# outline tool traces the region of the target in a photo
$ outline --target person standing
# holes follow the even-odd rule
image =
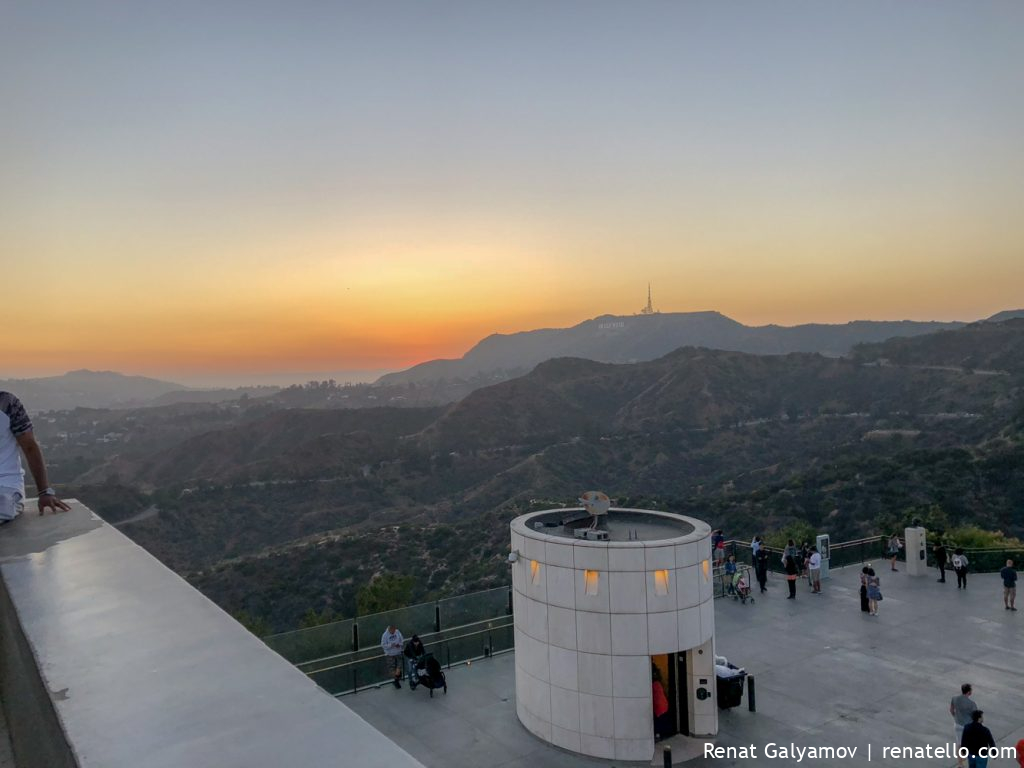
[[[859,590],[860,596],[860,606],[862,612],[869,613],[870,609],[867,593],[867,584],[868,574],[871,569],[870,565],[866,565],[862,569],[860,576],[860,586]]]
[[[940,577],[937,581],[940,583],[945,583],[945,573],[947,561],[947,553],[945,548],[941,542],[938,542],[934,548],[934,553],[938,570],[939,570]]]
[[[878,604],[883,598],[880,588],[880,577],[878,577],[872,568],[869,567],[867,577],[867,594],[869,609],[869,615],[878,616]]]
[[[791,555],[787,555],[784,560],[786,576],[789,592],[787,599],[796,599],[796,584],[799,573],[799,568],[797,564],[795,556]]]
[[[961,694],[952,698],[950,704],[949,711],[954,720],[954,742],[957,746],[961,745],[964,730],[967,725],[972,722],[971,717],[972,713],[978,709],[972,698],[972,686],[968,682],[961,685]],[[963,768],[964,764],[963,758],[958,757],[958,768]]]
[[[38,495],[38,510],[41,515],[48,509],[54,512],[67,511],[71,508],[60,499],[49,483],[47,469],[42,450],[35,438],[31,421],[21,401],[12,393],[0,391],[0,525],[12,521],[23,509],[22,501],[25,497],[24,472],[21,461],[23,454],[33,477]]]
[[[968,768],[987,768],[988,757],[979,755],[982,751],[996,746],[992,735],[989,729],[983,725],[983,711],[977,709],[971,713],[971,722],[964,727],[962,739],[960,746],[968,750]]]
[[[755,536],[751,543],[752,560],[751,564],[756,570],[758,553],[762,547],[762,536]]]
[[[734,578],[737,572],[738,568],[736,561],[735,555],[730,555],[724,565],[725,583],[727,586],[727,594],[734,594],[735,590],[733,584]]]
[[[393,678],[393,684],[395,688],[401,688],[402,661],[404,646],[404,639],[401,633],[394,624],[390,624],[381,636],[381,647],[385,656],[386,667]]]
[[[725,538],[722,529],[717,529],[713,534],[711,538],[712,552],[715,566],[721,566],[725,558]]]
[[[766,548],[763,545],[759,548],[755,564],[755,574],[762,594],[766,592],[766,586],[769,556]]]
[[[654,722],[655,741],[659,741],[670,735],[671,726],[668,719],[669,706],[668,699],[666,695],[660,672],[657,667],[652,665],[652,698]]]
[[[903,545],[897,533],[893,533],[888,540],[887,550],[887,554],[890,560],[891,566],[891,570],[895,572],[899,570],[896,567],[896,563],[899,552]]]
[[[816,547],[812,547],[810,552],[808,569],[809,577],[812,589],[812,593],[817,594],[821,594],[821,564],[822,558]]]
[[[1003,588],[1004,606],[1006,610],[1016,611],[1015,604],[1015,600],[1017,573],[1014,567],[1014,560],[1008,559],[1005,566],[1000,572],[1003,582],[1004,590]]]
[[[954,552],[952,560],[952,565],[957,577],[957,585],[958,589],[966,589],[967,583],[967,572],[969,565],[969,560],[964,552],[963,548],[957,547]]]

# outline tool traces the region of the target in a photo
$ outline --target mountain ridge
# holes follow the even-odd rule
[[[954,330],[964,326],[963,322],[913,321],[853,321],[843,324],[820,324],[747,326],[717,311],[708,311],[621,316],[605,315],[583,321],[568,328],[545,328],[506,334],[491,334],[478,342],[460,358],[432,360],[380,377],[376,383],[394,385],[429,381],[478,379],[482,385],[524,374],[542,361],[562,357],[575,357],[613,363],[638,362],[655,359],[679,347],[690,346],[758,354],[785,354],[793,352],[815,352],[831,356],[843,356],[859,343],[880,342],[892,337],[911,337],[940,330]]]

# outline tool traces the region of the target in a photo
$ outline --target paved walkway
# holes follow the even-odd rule
[[[866,752],[871,745],[871,764],[949,767],[956,761],[937,759],[896,760],[882,758],[883,747],[935,747],[952,740],[953,729],[947,706],[962,682],[970,682],[999,746],[1012,746],[1024,736],[1024,612],[1004,611],[998,574],[972,574],[967,591],[958,591],[954,582],[939,585],[932,576],[915,578],[881,569],[883,599],[877,618],[859,612],[858,567],[834,571],[821,596],[812,595],[804,582],[795,601],[785,600],[785,582],[775,575],[765,596],[750,606],[722,598],[716,601],[716,650],[756,676],[758,713],[749,713],[746,706],[721,713],[718,747],[757,746],[758,759],[698,759],[688,764],[716,766],[792,766],[796,761],[764,758],[764,744],[858,747],[855,759],[804,761],[802,765],[857,767],[867,765]],[[611,763],[575,756],[544,744],[520,727],[514,708],[514,659],[510,653],[449,671],[449,695],[430,698],[425,690],[383,688],[340,699],[430,768],[474,768],[485,765],[507,768],[583,768]],[[1010,768],[1016,761],[993,759],[989,768]]]

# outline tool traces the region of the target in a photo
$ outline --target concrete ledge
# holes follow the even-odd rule
[[[182,768],[262,768],[336,766],[341,763],[377,768],[416,768],[422,765],[385,736],[317,686],[165,566],[79,503],[73,503],[71,512],[57,516],[26,515],[0,529],[0,612],[3,618],[0,681],[19,768]]]

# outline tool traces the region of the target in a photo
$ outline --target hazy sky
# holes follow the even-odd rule
[[[398,368],[427,358],[458,356],[487,333],[575,323],[603,313],[634,313],[644,304],[649,280],[661,311],[716,309],[747,323],[896,319],[974,319],[1024,304],[1024,8],[1021,2],[503,2],[37,2],[14,0],[0,9],[0,273],[7,300],[0,378],[88,367],[181,377],[219,373]]]

